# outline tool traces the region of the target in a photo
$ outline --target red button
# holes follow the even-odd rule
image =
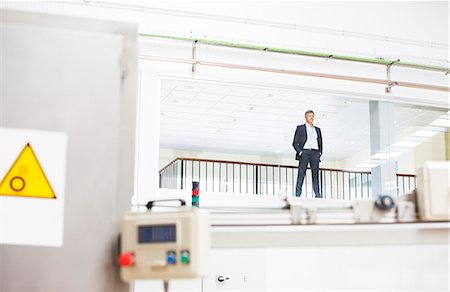
[[[118,259],[118,263],[120,267],[129,267],[133,265],[134,263],[134,253],[130,252],[128,252],[120,255]]]

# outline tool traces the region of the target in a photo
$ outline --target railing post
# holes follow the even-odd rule
[[[225,188],[225,192],[228,192],[228,185],[229,187],[228,178],[228,162],[225,164],[226,168],[226,177],[225,182],[226,180]]]
[[[179,160],[181,161],[180,176],[181,190],[183,190],[184,176],[184,160]]]
[[[205,191],[208,191],[208,161],[206,161],[205,164],[205,184],[204,182],[205,186]]]
[[[233,176],[233,194],[235,191],[235,165],[236,164],[232,163],[233,171],[232,170]]]
[[[282,192],[281,191],[281,168],[279,164],[278,166],[278,182],[279,188],[278,193]]]
[[[246,164],[246,194],[248,194],[248,186],[249,182],[248,177],[248,164]]]
[[[275,195],[275,168],[276,167],[272,166],[272,187],[273,195]]]
[[[255,190],[255,194],[258,194],[259,188],[258,189],[259,182],[258,175],[259,169],[258,165],[256,165],[255,170],[255,185],[256,183]]]
[[[265,166],[266,173],[265,176],[266,185],[265,190],[265,195],[268,195],[268,166]]]

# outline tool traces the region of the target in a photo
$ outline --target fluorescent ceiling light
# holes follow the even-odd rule
[[[385,153],[377,153],[371,156],[371,158],[376,159],[385,159],[394,158],[400,155],[402,153],[400,152],[389,152]]]
[[[360,163],[356,166],[358,167],[365,168],[373,168],[379,165],[380,164],[372,163]]]
[[[398,147],[413,148],[420,144],[422,142],[406,141],[400,141],[395,143],[391,146]]]
[[[450,120],[446,119],[442,119],[441,118],[437,119],[430,124],[430,125],[435,126],[446,127],[450,127]]]
[[[424,137],[428,138],[432,137],[440,132],[435,131],[425,130],[424,130],[419,130],[413,134],[413,136],[420,137]]]

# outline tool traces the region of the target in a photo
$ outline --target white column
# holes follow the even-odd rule
[[[395,104],[391,103],[375,101],[369,101],[370,121],[370,128],[371,150],[370,152],[372,156],[378,153],[383,153],[381,154],[387,158],[377,159],[379,166],[372,168],[371,183],[372,196],[374,197],[381,194],[396,196],[396,181],[397,163],[396,158],[391,157],[389,147],[394,143],[395,139],[394,108]]]
[[[152,195],[156,194],[159,188],[159,145],[160,99],[160,87],[161,81],[158,72],[141,70],[139,77],[139,91],[137,117],[136,166],[135,195],[133,198],[133,204],[137,203],[144,204],[150,200]]]

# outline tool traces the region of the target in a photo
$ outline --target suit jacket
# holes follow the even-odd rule
[[[303,125],[297,126],[295,133],[293,142],[292,144],[295,150],[296,150],[296,155],[294,159],[299,160],[300,156],[300,152],[302,152],[305,142],[306,144],[307,138],[307,133],[306,126],[304,123]],[[317,138],[320,155],[323,153],[322,136],[320,128],[319,128],[315,126],[315,127],[317,134]]]

